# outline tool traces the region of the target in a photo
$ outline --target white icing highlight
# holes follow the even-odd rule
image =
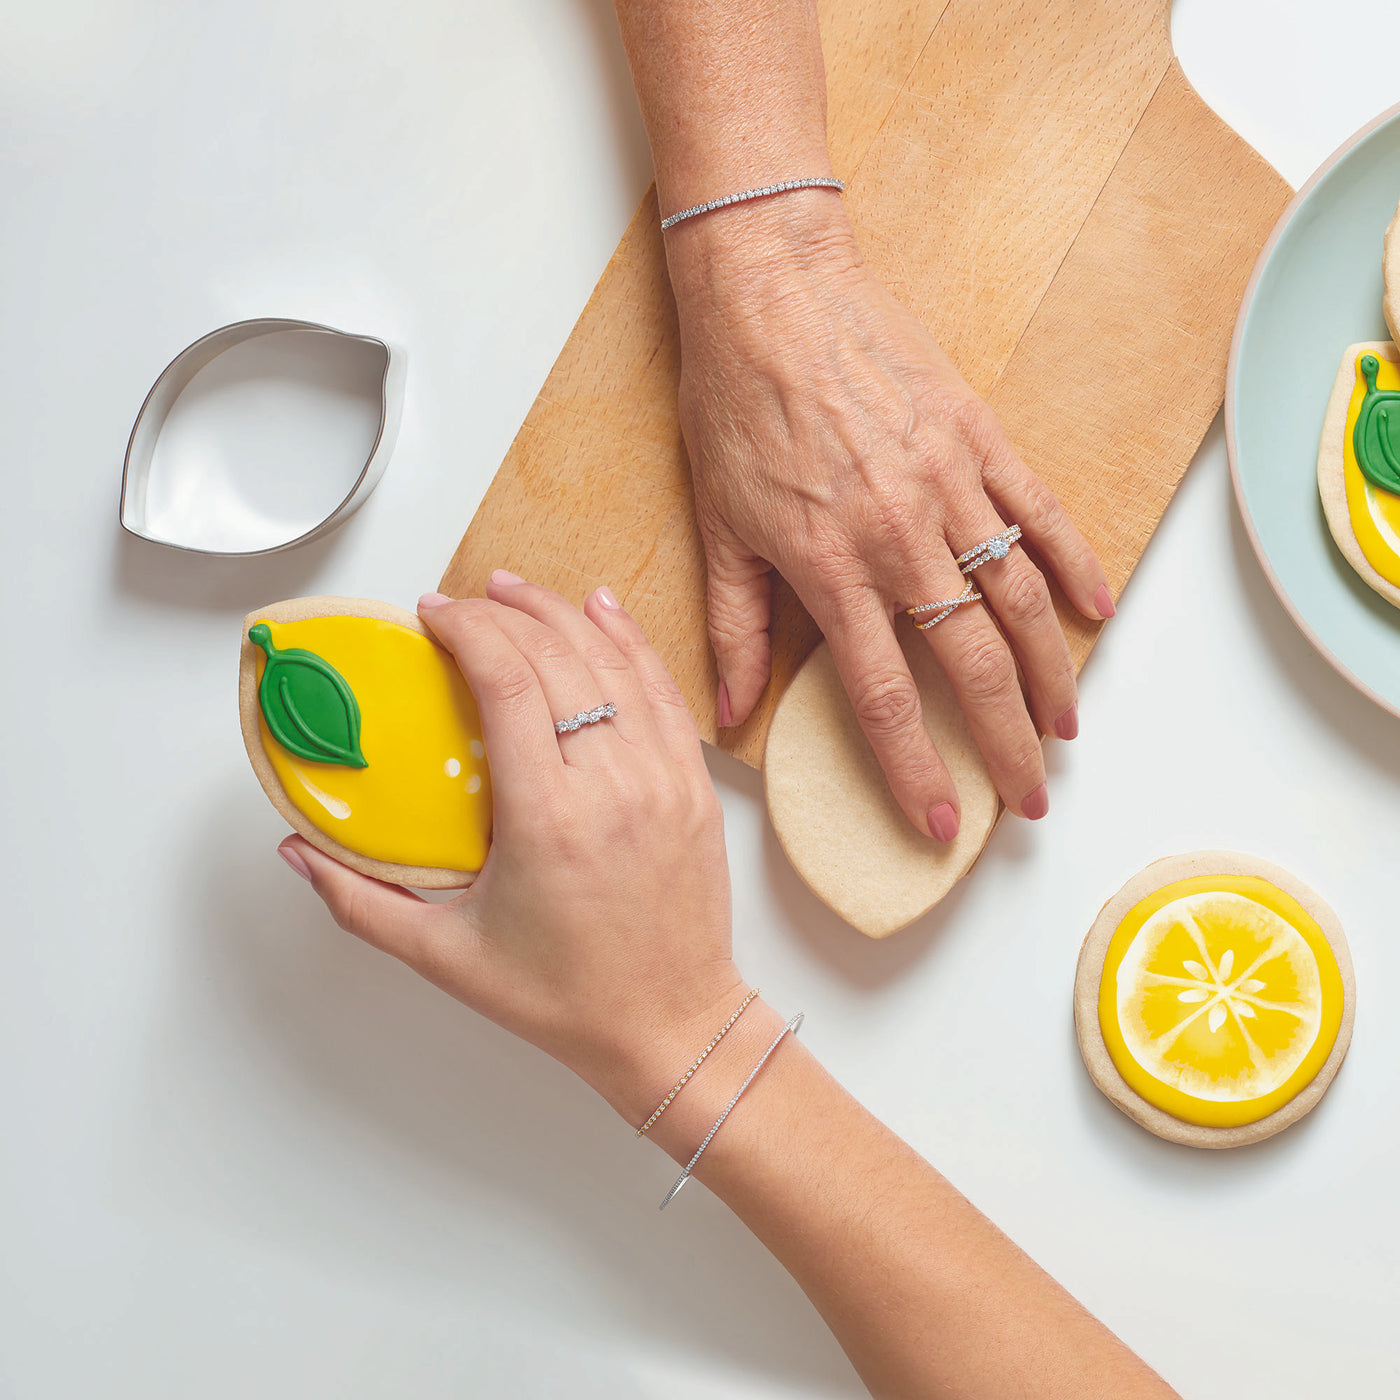
[[[351,814],[351,809],[348,803],[324,791],[311,781],[298,765],[294,765],[294,771],[305,789],[336,820],[346,820]]]
[[[455,778],[461,773],[461,765],[458,759],[454,758],[448,759],[444,765],[445,774],[450,778]]]
[[[474,794],[480,790],[482,785],[481,776],[473,774],[468,780],[465,786],[468,793]]]
[[[485,754],[484,745],[478,740],[472,740],[470,743],[470,751],[472,756],[478,760],[484,758]]]
[[[1363,486],[1367,506],[1373,522],[1385,543],[1395,554],[1400,555],[1400,537],[1380,507],[1374,489],[1368,480],[1363,479]]]

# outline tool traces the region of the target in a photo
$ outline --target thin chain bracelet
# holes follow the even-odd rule
[[[786,1023],[782,1030],[770,1045],[723,1111],[659,1206],[663,1210],[676,1196],[690,1177],[698,1161],[737,1103],[782,1041],[789,1033],[796,1034],[805,1019],[805,1013],[798,1013]]]
[[[750,189],[686,208],[663,219],[660,226],[663,232],[680,222],[710,211],[737,203],[806,188],[831,188],[843,193],[846,183],[834,177],[808,177],[782,181],[775,184]]]
[[[671,1102],[698,1069],[708,1055],[713,1051],[749,1005],[760,995],[761,989],[755,987],[747,995],[725,1024],[681,1077],[648,1120],[633,1134],[637,1138],[642,1137],[664,1112]]]

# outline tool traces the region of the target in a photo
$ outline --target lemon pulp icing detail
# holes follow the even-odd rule
[[[1128,912],[1109,942],[1100,984],[1099,1021],[1108,1053],[1121,1077],[1141,1098],[1182,1121],[1208,1127],[1232,1127],[1259,1121],[1291,1100],[1316,1076],[1330,1054],[1341,1024],[1344,994],[1340,973],[1323,930],[1295,899],[1261,877],[1219,875],[1177,881],[1154,892]]]
[[[492,812],[491,787],[476,704],[451,655],[407,627],[375,618],[334,615],[281,623],[265,620],[277,648],[303,648],[322,657],[341,674],[358,699],[363,721],[360,743],[368,766],[356,768],[301,759],[277,743],[260,712],[259,729],[262,746],[289,800],[313,826],[358,855],[390,863],[475,872],[484,864],[490,840]],[[257,677],[260,683],[266,661],[257,655]]]
[[[1356,460],[1354,438],[1356,426],[1368,388],[1361,364],[1371,351],[1356,356],[1356,383],[1350,400],[1344,433],[1344,485],[1350,522],[1359,547],[1369,563],[1388,582],[1400,586],[1400,495],[1376,487],[1366,478]],[[1378,361],[1377,386],[1384,390],[1400,390],[1400,365],[1376,355]]]

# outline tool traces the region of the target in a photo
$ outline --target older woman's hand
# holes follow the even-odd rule
[[[958,795],[921,722],[919,699],[891,621],[909,606],[957,596],[965,585],[955,556],[1015,523],[1055,575],[1074,606],[1095,621],[1114,613],[1102,567],[1051,491],[1020,461],[995,417],[927,332],[865,268],[836,196],[817,190],[732,208],[679,225],[666,235],[682,340],[681,419],[694,474],[697,512],[708,560],[710,632],[721,676],[720,723],[742,723],[769,679],[769,569],[778,568],[825,633],[851,701],[900,805],[917,828],[945,841],[957,834]],[[924,635],[945,669],[1007,808],[1031,819],[1045,816],[1049,801],[1037,729],[1069,739],[1077,732],[1075,674],[1045,579],[1026,551],[1014,547],[1008,558],[980,567],[973,576],[985,602],[961,608]]]
[[[634,621],[604,588],[589,596],[582,614],[550,590],[497,573],[488,600],[451,601],[432,594],[420,601],[420,616],[454,657],[477,698],[492,775],[495,825],[490,855],[476,883],[449,903],[434,903],[349,870],[295,835],[282,844],[283,855],[313,883],[339,925],[395,956],[472,1008],[547,1052],[592,1084],[628,1121],[641,1122],[682,1067],[742,998],[742,980],[731,959],[729,886],[722,817],[693,722],[672,679]],[[617,718],[556,736],[553,719],[610,702]]]

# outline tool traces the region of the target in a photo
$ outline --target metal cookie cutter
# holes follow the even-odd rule
[[[288,549],[322,535],[345,520],[362,504],[379,480],[390,456],[402,409],[405,364],[402,352],[373,337],[356,335],[314,323],[282,318],[257,318],[224,325],[187,347],[167,366],[148,393],[132,429],[125,457],[119,521],[125,530],[144,539],[191,552],[234,557],[256,556]],[[178,400],[198,374],[226,352],[260,338],[298,333],[298,340],[282,342],[283,352],[295,346],[295,357],[309,361],[334,346],[345,360],[348,343],[370,359],[360,373],[378,368],[379,426],[362,466],[356,453],[344,475],[349,487],[327,514],[322,505],[286,513],[231,498],[227,489],[211,488],[196,460],[182,462],[174,455],[160,466],[158,489],[152,492],[158,440]],[[329,489],[340,491],[338,475]]]

